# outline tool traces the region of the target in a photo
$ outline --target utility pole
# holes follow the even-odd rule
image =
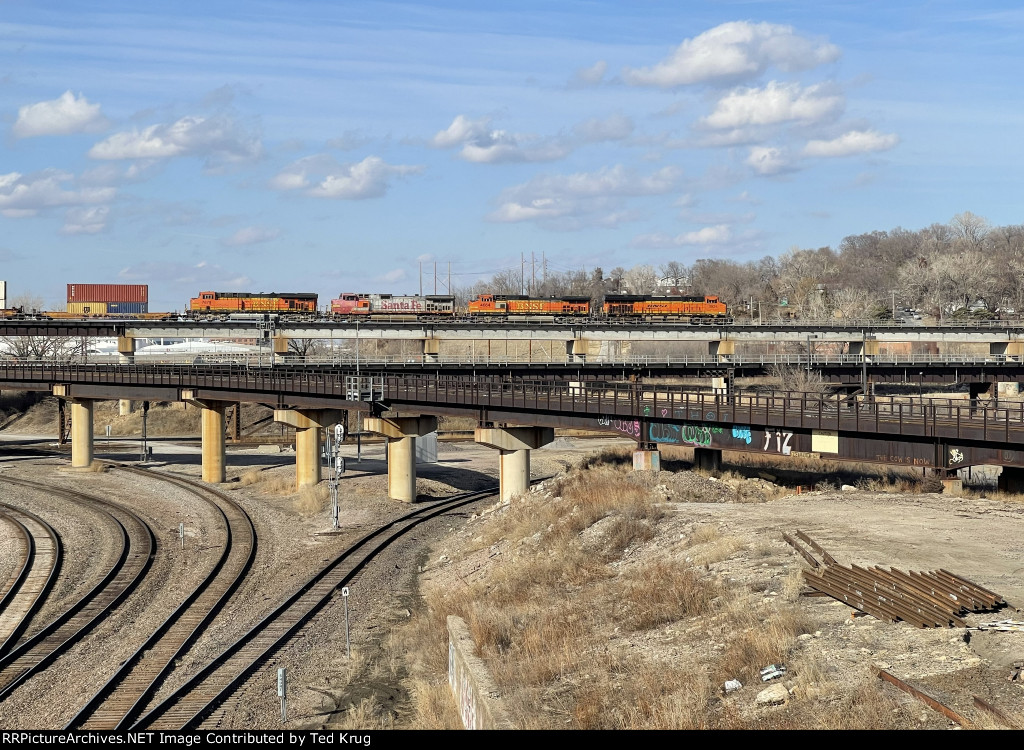
[[[435,260],[434,265],[434,293],[436,296],[437,292],[437,264]]]
[[[531,296],[535,295],[536,289],[536,276],[535,257],[535,253],[531,250],[531,273],[532,277],[531,284]]]
[[[525,254],[521,251],[521,278],[520,293],[523,293],[525,289]]]
[[[422,267],[422,261],[419,261],[419,295],[422,296],[423,294]]]

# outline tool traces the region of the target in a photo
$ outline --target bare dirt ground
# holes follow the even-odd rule
[[[875,679],[871,670],[881,666],[984,726],[996,726],[973,706],[976,695],[1012,716],[1024,717],[1024,683],[1008,679],[1024,657],[1024,632],[973,632],[966,639],[964,629],[920,629],[852,615],[852,609],[831,599],[798,597],[793,584],[805,563],[782,539],[782,533],[801,529],[843,563],[917,570],[946,569],[1002,594],[1011,606],[997,614],[971,615],[971,624],[1006,618],[1024,620],[1024,567],[1019,548],[1024,534],[1024,504],[995,497],[829,491],[793,494],[759,479],[732,485],[693,474],[662,472],[647,484],[667,510],[652,538],[623,552],[622,568],[647,559],[677,559],[703,563],[707,574],[748,591],[751,610],[770,612],[774,606],[796,604],[813,624],[797,641],[785,682],[792,695],[791,705],[757,706],[755,697],[765,686],[754,682],[720,698],[721,705],[755,722],[759,716],[827,705],[832,688]],[[367,575],[361,589],[370,593],[351,615],[352,658],[344,653],[345,620],[340,599],[325,609],[303,639],[280,658],[295,667],[293,714],[282,726],[272,689],[254,692],[253,707],[245,716],[225,720],[224,726],[316,728],[420,728],[407,682],[417,655],[396,653],[394,643],[424,608],[422,595],[432,588],[462,586],[486,576],[490,568],[525,542],[508,538],[493,548],[480,546],[481,529],[501,508],[491,508],[439,520]],[[303,570],[302,557],[326,540],[330,522],[326,507],[302,507],[298,496],[271,487],[276,476],[283,486],[293,474],[293,454],[277,449],[228,449],[229,479],[236,482],[256,468],[268,477],[263,484],[235,487],[253,510],[276,575],[266,577],[267,601],[279,599],[290,585],[289,564]],[[633,633],[611,628],[599,636],[609,653],[629,652],[653,663],[700,664],[728,643],[727,623],[711,620],[682,620]],[[387,499],[382,445],[364,444],[357,464],[355,445],[343,446],[349,469],[342,481],[342,525],[350,536],[408,508]],[[441,443],[437,463],[418,467],[420,499],[497,484],[497,452],[468,442]],[[534,479],[557,475],[600,449],[633,445],[620,439],[559,439],[531,456]],[[157,442],[153,461],[167,469],[199,476],[199,451]],[[950,728],[946,718],[908,697],[901,699],[906,727]],[[20,435],[4,431],[0,438],[19,440],[49,424],[26,419],[19,422]],[[134,444],[113,442],[109,456],[121,461],[138,457]],[[696,531],[714,529],[714,550],[693,546]],[[709,501],[696,502],[678,488],[698,486]],[[543,489],[519,502],[541,505],[551,501]],[[587,529],[585,542],[600,544],[599,533]],[[105,458],[103,440],[97,439],[97,458]],[[271,684],[273,665],[259,679]],[[45,697],[41,697],[40,716],[46,716]],[[254,588],[248,606],[260,598]],[[811,680],[808,664],[820,672]],[[369,701],[376,708],[359,711]]]
[[[1011,678],[1024,660],[1024,632],[968,632],[963,629],[920,629],[905,623],[883,623],[830,598],[800,597],[798,570],[808,566],[781,536],[801,529],[842,563],[920,571],[946,569],[1001,594],[1010,606],[997,613],[971,614],[969,626],[1000,619],[1024,619],[1024,564],[1019,549],[1024,530],[1024,505],[1017,499],[843,491],[800,493],[777,488],[761,501],[758,496],[770,487],[764,480],[715,480],[688,472],[662,472],[647,483],[671,512],[659,522],[655,537],[626,551],[617,566],[640,566],[644,560],[674,559],[704,564],[707,574],[748,593],[749,612],[760,612],[765,622],[781,609],[794,604],[806,619],[805,634],[797,638],[784,684],[790,691],[792,706],[757,706],[756,697],[766,685],[752,681],[721,699],[715,710],[728,711],[746,722],[780,721],[806,727],[816,726],[813,715],[838,692],[876,681],[875,668],[884,669],[935,697],[981,727],[1001,726],[974,706],[975,695],[1018,720],[1024,717],[1024,682]],[[682,619],[664,626],[630,633],[612,625],[597,636],[613,652],[637,654],[654,663],[714,664],[716,652],[725,651],[734,635],[726,618]],[[509,538],[496,545],[481,546],[480,535],[487,518],[472,518],[460,531],[441,541],[420,581],[426,591],[486,580],[506,556],[515,554],[530,540]],[[947,718],[891,688],[905,708],[906,716],[879,719],[877,726],[948,728],[955,726]],[[533,454],[554,463],[570,461],[600,447],[592,441],[563,441]],[[553,501],[542,488],[520,502],[532,505]],[[600,522],[580,534],[583,543],[599,535]],[[715,540],[705,547],[692,545],[698,531]],[[695,490],[712,502],[693,502]],[[755,671],[767,664],[746,665]]]

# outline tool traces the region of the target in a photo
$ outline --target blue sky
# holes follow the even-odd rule
[[[918,229],[968,210],[996,225],[1020,223],[1022,146],[1019,89],[1024,12],[1010,2],[610,2],[275,2],[61,2],[0,0],[0,274],[11,298],[25,292],[62,306],[66,283],[148,283],[151,310],[179,310],[200,290],[313,291],[326,303],[341,291],[419,292],[444,289],[451,268],[453,286],[465,287],[498,271],[545,258],[550,270],[690,262],[703,256],[746,260],[839,243],[846,235],[896,228]]]

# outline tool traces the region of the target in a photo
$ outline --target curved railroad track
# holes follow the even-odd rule
[[[120,470],[171,483],[184,488],[210,503],[219,514],[225,537],[222,553],[207,576],[70,721],[64,729],[87,730],[120,730],[126,728],[146,710],[147,705],[178,659],[212,621],[243,580],[250,568],[256,552],[256,534],[249,515],[226,493],[194,480],[121,465]]]
[[[19,533],[22,551],[22,564],[15,570],[7,584],[0,603],[0,655],[7,653],[15,644],[24,631],[33,615],[38,611],[59,575],[62,559],[62,550],[59,538],[51,526],[34,514],[0,502],[4,520],[13,525]]]
[[[237,690],[253,672],[303,627],[329,600],[336,589],[348,583],[371,559],[399,537],[428,519],[495,494],[496,488],[460,494],[422,507],[393,520],[361,538],[326,565],[282,603],[225,650],[189,681],[141,717],[129,730],[183,730],[196,728],[214,711],[224,712],[231,709]]]
[[[51,622],[21,641],[0,659],[0,700],[4,699],[25,680],[45,667],[80,639],[121,602],[140,581],[151,564],[156,542],[150,527],[136,515],[117,505],[93,496],[28,480],[6,476],[6,482],[63,497],[75,503],[92,505],[108,515],[120,535],[120,551],[115,562],[106,572],[101,581]]]

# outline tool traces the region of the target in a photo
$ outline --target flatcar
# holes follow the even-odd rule
[[[316,293],[262,293],[201,291],[198,297],[189,299],[187,310],[189,315],[220,314],[262,312],[286,314],[316,314],[318,298]]]
[[[581,296],[564,296],[548,298],[541,298],[522,295],[492,294],[479,294],[477,298],[468,302],[468,314],[495,317],[503,316],[508,317],[558,316],[587,317],[591,312],[591,301],[589,297]]]
[[[454,295],[401,295],[383,294],[341,293],[338,298],[331,300],[330,313],[337,318],[351,315],[373,317],[421,317],[428,318],[436,316],[454,316],[456,311]]]
[[[715,295],[693,296],[671,296],[610,294],[606,296],[602,308],[603,313],[609,318],[699,322],[710,319],[720,319],[728,316],[727,306]]]

